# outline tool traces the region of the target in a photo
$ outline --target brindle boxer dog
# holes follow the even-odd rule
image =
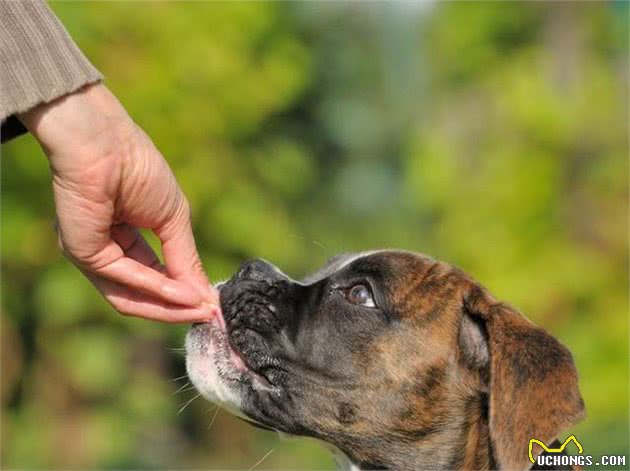
[[[508,305],[495,300],[483,287],[457,268],[422,255],[401,251],[387,250],[335,257],[318,273],[297,283],[272,265],[259,259],[244,264],[234,277],[219,288],[223,315],[211,322],[192,326],[186,340],[188,375],[201,394],[258,426],[298,435],[315,437],[333,445],[348,458],[354,469],[498,469],[523,470],[533,467],[527,455],[530,437],[550,444],[562,431],[582,418],[585,411],[571,354],[561,343]]]

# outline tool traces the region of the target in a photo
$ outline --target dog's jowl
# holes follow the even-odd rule
[[[584,407],[578,388],[577,375],[570,352],[554,338],[506,304],[497,301],[473,279],[452,266],[415,253],[388,250],[338,256],[317,273],[298,283],[264,260],[248,261],[220,290],[222,317],[192,327],[186,339],[188,374],[202,395],[258,426],[293,434],[315,437],[334,445],[355,467],[369,469],[501,469],[518,470],[531,469],[527,445],[532,436],[549,444],[583,416]]]

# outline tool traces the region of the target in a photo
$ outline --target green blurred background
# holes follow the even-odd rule
[[[264,256],[298,278],[338,252],[378,247],[398,247],[424,252],[458,265],[562,340],[574,352],[589,417],[574,429],[587,454],[628,454],[628,159],[628,3],[231,3],[52,3],[52,7],[88,56],[106,77],[106,82],[165,155],[192,204],[198,246],[211,280],[224,279],[247,257]],[[2,468],[249,468],[266,456],[257,468],[332,468],[334,462],[323,446],[308,440],[282,441],[273,433],[256,430],[199,398],[177,413],[196,393],[178,389],[186,384],[182,345],[186,327],[153,324],[116,315],[74,268],[59,255],[53,230],[54,211],[46,161],[34,139],[25,135],[2,148]]]

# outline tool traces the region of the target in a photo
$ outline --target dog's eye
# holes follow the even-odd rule
[[[365,285],[359,284],[353,286],[347,290],[346,295],[347,300],[353,304],[361,305],[368,307],[376,307],[371,290]]]

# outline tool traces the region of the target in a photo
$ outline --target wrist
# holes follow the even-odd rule
[[[101,148],[105,142],[110,142],[118,135],[128,132],[136,126],[115,96],[101,83],[86,86],[73,93],[40,105],[18,116],[25,126],[41,144],[49,158],[59,155],[70,155],[89,146],[91,148]]]

